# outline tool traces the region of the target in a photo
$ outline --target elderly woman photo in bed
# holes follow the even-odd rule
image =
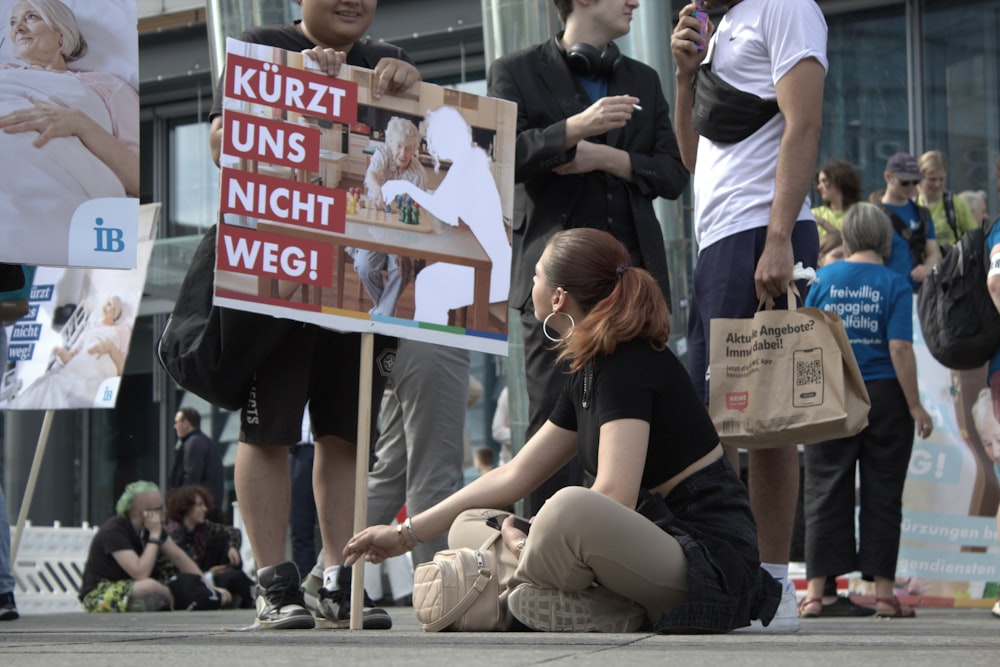
[[[122,374],[131,334],[130,318],[123,315],[124,307],[121,298],[112,294],[104,300],[99,312],[89,318],[82,331],[66,346],[53,349],[54,365],[13,400],[12,407],[23,409],[50,409],[92,407],[95,403],[98,392],[104,381]]]
[[[67,237],[72,214],[81,203],[94,198],[134,196],[139,192],[138,123],[138,100],[136,91],[118,76],[101,72],[74,71],[70,66],[84,55],[88,47],[71,9],[58,0],[20,0],[11,6],[5,49],[18,60],[0,65],[0,142],[5,159],[0,167],[4,187],[0,197],[5,215],[0,228],[0,245],[17,248],[21,261],[46,264],[65,262],[68,254],[54,249],[54,239]]]

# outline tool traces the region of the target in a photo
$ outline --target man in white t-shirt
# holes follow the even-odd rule
[[[815,168],[821,127],[826,58],[827,26],[816,2],[780,0],[704,0],[705,9],[728,8],[717,26],[709,20],[703,36],[692,4],[682,9],[670,43],[676,65],[675,128],[684,164],[694,175],[694,226],[699,255],[694,274],[689,325],[690,373],[705,402],[708,398],[708,348],[710,320],[719,317],[752,317],[762,294],[784,295],[796,261],[815,267],[818,253],[818,237],[807,194]],[[785,592],[777,614],[766,629],[756,622],[749,629],[793,633],[799,628],[793,587],[788,579],[788,563],[799,482],[799,466],[796,448],[752,450],[748,457],[749,492],[758,528],[761,565],[784,585]],[[741,99],[726,110],[706,97],[711,89],[705,82],[712,75],[731,87],[763,99],[759,105]],[[711,62],[711,73],[698,75],[702,62]],[[737,451],[726,448],[732,462],[738,461]],[[697,75],[700,95],[692,88]]]

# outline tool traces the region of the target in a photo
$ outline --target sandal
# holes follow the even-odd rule
[[[801,600],[798,605],[798,614],[800,618],[816,618],[820,617],[822,609],[822,598],[810,598],[806,597]],[[808,611],[806,608],[813,604],[819,605],[819,611]]]
[[[890,605],[894,608],[892,612],[875,611],[878,618],[914,618],[916,615],[915,610],[909,607],[904,607],[895,595],[890,597],[876,597],[875,602],[878,604]]]

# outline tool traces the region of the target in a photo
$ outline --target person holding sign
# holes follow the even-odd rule
[[[530,525],[530,535],[515,526],[515,517],[507,515],[501,526],[504,562],[514,568],[508,604],[515,617],[532,629],[562,632],[633,632],[645,627],[657,632],[686,631],[721,632],[748,625],[755,617],[769,623],[780,601],[781,587],[759,567],[756,530],[745,488],[724,456],[718,435],[682,364],[667,346],[670,316],[658,284],[647,271],[632,267],[628,249],[607,232],[582,227],[554,233],[536,266],[531,300],[536,318],[557,341],[558,358],[572,371],[549,419],[510,462],[490,471],[427,510],[415,514],[401,526],[375,525],[355,535],[344,550],[347,565],[361,558],[374,563],[405,552],[443,532],[467,509],[507,506],[539,485],[571,458],[578,457],[595,480],[593,488],[569,487],[557,491],[542,507]]]
[[[639,3],[632,0],[553,0],[566,29],[545,42],[496,60],[488,71],[488,94],[518,103],[515,166],[515,216],[512,224],[513,254],[509,307],[519,310],[524,339],[524,369],[528,382],[529,423],[525,437],[529,437],[545,422],[566,378],[530,309],[531,275],[550,233],[572,227],[591,227],[608,231],[628,247],[632,264],[647,269],[657,280],[669,308],[670,292],[664,238],[652,204],[657,197],[676,199],[688,184],[688,176],[682,165],[657,71],[620,53],[613,41],[627,34]],[[535,510],[555,490],[567,484],[581,484],[583,476],[575,462],[532,495],[529,504]]]
[[[315,441],[314,491],[326,565],[319,613],[326,626],[350,627],[350,568],[342,567],[342,550],[352,531],[356,447],[360,334],[342,334],[307,324],[293,329],[258,370],[241,416],[242,425],[235,471],[236,493],[258,569],[257,625],[262,629],[313,628],[317,623],[306,607],[297,566],[284,556],[290,504],[290,480],[287,448],[299,441],[303,410],[308,400]],[[257,27],[242,34],[241,40],[302,52],[331,77],[345,64],[373,69],[373,97],[405,91],[421,79],[418,71],[404,51],[390,44],[373,42],[363,38],[374,16],[377,0],[293,0],[302,6],[302,20],[290,25]],[[218,165],[222,147],[224,83],[220,81],[211,113],[210,147]],[[362,624],[365,629],[388,629],[392,620],[384,610],[366,607]],[[372,396],[364,398],[377,406],[386,384],[386,375],[379,366],[373,371]],[[394,340],[376,336],[375,358],[393,354]],[[372,410],[372,433],[378,411]]]
[[[875,582],[877,615],[881,617],[912,617],[914,611],[902,605],[893,593],[902,517],[902,495],[914,438],[914,425],[920,438],[929,437],[933,423],[920,401],[912,343],[912,293],[905,278],[882,264],[891,252],[893,229],[888,216],[873,203],[856,203],[846,212],[841,230],[848,257],[821,268],[805,304],[841,315],[871,401],[868,426],[856,436],[807,446],[803,449],[804,477],[805,554],[808,591],[799,605],[799,615],[806,618],[822,616],[824,605],[838,602],[824,597],[825,579],[856,570]],[[855,535],[855,469],[860,473],[859,540]]]

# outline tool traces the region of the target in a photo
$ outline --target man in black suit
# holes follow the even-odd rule
[[[208,516],[209,520],[221,523],[223,515],[224,489],[224,466],[216,445],[200,428],[200,413],[192,407],[184,406],[175,414],[174,427],[178,438],[175,461],[170,475],[168,489],[189,485],[202,485],[211,493],[214,506]]]
[[[533,318],[530,297],[534,268],[541,255],[548,236],[564,228],[592,227],[609,231],[629,249],[633,265],[647,269],[660,284],[669,307],[670,295],[664,240],[651,203],[656,197],[677,198],[688,183],[657,73],[652,68],[622,55],[612,41],[628,33],[637,0],[553,0],[566,29],[550,40],[494,61],[488,74],[488,94],[518,103],[515,178],[516,183],[510,304],[521,311],[529,402],[528,438],[546,421],[565,379],[541,324]],[[531,515],[559,487],[582,482],[582,468],[574,461],[534,492],[528,502]]]

